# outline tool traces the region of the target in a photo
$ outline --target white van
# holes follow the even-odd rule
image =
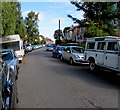
[[[23,57],[25,54],[23,47],[23,43],[22,38],[21,40],[19,35],[11,35],[9,36],[3,36],[1,40],[0,41],[0,42],[2,49],[13,49],[16,53],[19,58],[19,61],[22,62],[23,58]]]
[[[86,40],[86,44],[84,56],[86,61],[90,62],[89,63],[89,69],[93,71],[94,70],[99,66],[104,67],[108,69],[114,70],[120,72],[120,37],[110,36],[105,36],[107,37],[102,37],[90,38]]]

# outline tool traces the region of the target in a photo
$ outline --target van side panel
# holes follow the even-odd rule
[[[118,54],[106,53],[104,59],[104,66],[116,69],[118,68]]]
[[[118,69],[120,72],[120,54],[118,57]]]

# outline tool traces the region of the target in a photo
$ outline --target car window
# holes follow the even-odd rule
[[[107,50],[114,51],[118,51],[118,46],[117,42],[108,42],[108,45]]]
[[[72,53],[84,53],[84,49],[82,48],[80,48],[72,47]]]
[[[98,42],[97,49],[100,50],[104,50],[105,48],[105,44],[107,43],[103,42]]]
[[[94,49],[95,46],[95,42],[91,42],[87,43],[87,49]]]
[[[7,60],[12,60],[13,58],[13,53],[12,55],[11,51],[2,51],[1,53],[0,51],[0,55],[4,61]]]
[[[70,52],[70,47],[68,47],[65,49],[67,50],[65,51],[70,53],[71,51]]]

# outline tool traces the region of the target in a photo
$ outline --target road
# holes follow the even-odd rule
[[[61,61],[58,59],[52,58],[51,53],[52,52],[46,52],[44,47],[40,49],[27,54],[23,62],[20,66],[19,75],[19,79],[17,80],[18,90],[19,103],[16,106],[16,108],[116,108],[120,105],[118,104],[119,92],[120,94],[118,87],[119,89],[120,80],[119,82],[120,77],[119,75],[115,75],[112,73],[100,71],[96,73],[92,73],[88,70],[88,66],[86,65],[73,65],[75,66],[70,65],[66,62]]]

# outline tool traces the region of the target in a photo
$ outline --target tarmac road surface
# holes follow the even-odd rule
[[[58,60],[60,59],[52,58],[51,52],[47,52],[46,53],[45,48],[40,48],[42,49],[35,50],[27,54],[23,62],[20,66],[19,75],[19,77],[17,81],[18,87],[18,92],[19,102],[16,106],[16,108],[118,108],[119,104],[118,103],[120,99],[120,93],[119,89],[120,81],[120,76],[112,73],[101,71],[100,71],[96,73],[92,73],[88,70],[88,66],[86,65],[75,65],[73,66],[69,65],[69,63]]]

